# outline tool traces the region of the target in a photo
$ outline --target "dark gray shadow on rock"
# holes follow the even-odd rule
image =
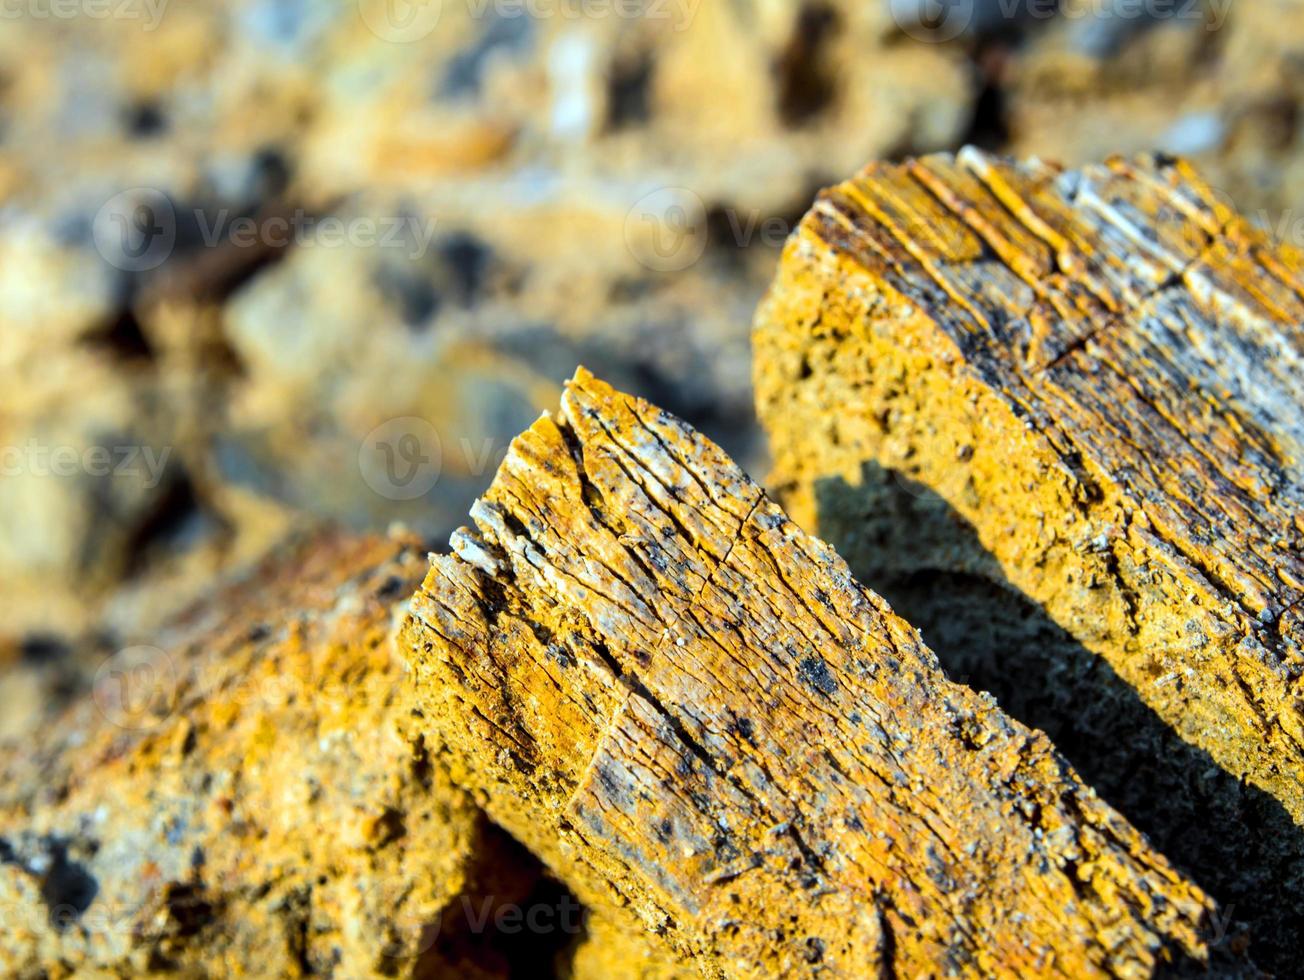
[[[1047,733],[1090,786],[1148,836],[1155,846],[1219,902],[1218,919],[1207,926],[1214,976],[1238,974],[1239,955],[1247,946],[1255,963],[1282,976],[1301,976],[1304,930],[1304,834],[1277,799],[1220,768],[1208,753],[1183,741],[1104,660],[1077,642],[1031,598],[1012,585],[979,541],[974,527],[935,492],[903,475],[868,462],[857,487],[838,477],[816,481],[819,533],[843,555],[861,581],[885,597],[898,613],[919,629],[951,678],[992,694],[1008,714]]]
[[[568,889],[546,869],[539,859],[508,833],[481,815],[475,859],[468,869],[468,879],[462,890],[420,936],[424,951],[410,971],[412,980],[447,980],[469,976],[501,977],[507,980],[546,980],[569,975],[566,968],[587,933],[589,914]],[[398,975],[403,964],[397,960],[384,963],[384,970]]]

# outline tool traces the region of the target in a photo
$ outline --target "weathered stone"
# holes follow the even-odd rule
[[[1300,212],[1296,3],[1262,0],[1201,12],[1195,4],[1066,4],[955,3],[967,29],[920,34],[918,14],[938,13],[932,3],[836,0],[802,3],[525,4],[521,10],[429,2],[401,24],[382,0],[340,5],[196,1],[180,6],[139,2],[121,17],[14,15],[0,40],[5,152],[0,161],[0,315],[6,400],[0,450],[134,446],[170,452],[167,479],[155,484],[143,472],[43,480],[7,467],[0,490],[0,629],[9,641],[55,631],[72,647],[107,629],[116,641],[147,634],[159,617],[133,622],[105,607],[125,582],[135,608],[207,587],[195,568],[231,570],[278,538],[262,522],[294,510],[374,529],[394,518],[443,537],[526,420],[555,399],[555,380],[579,361],[691,421],[751,468],[762,465],[747,363],[747,324],[783,241],[819,186],[873,156],[898,157],[975,139],[1072,162],[1148,145],[1196,151],[1220,188],[1283,236],[1304,242]],[[377,425],[415,415],[442,437],[439,489],[399,501],[370,489],[355,462]],[[163,233],[137,257],[116,247],[137,201],[151,202]]]
[[[1247,923],[1264,961],[1288,971],[1303,934],[1298,902],[1304,871],[1304,704],[1301,700],[1304,470],[1304,404],[1300,384],[1304,290],[1299,253],[1273,244],[1227,208],[1184,163],[1157,157],[1064,171],[1039,163],[1016,164],[967,151],[868,169],[822,195],[790,244],[754,330],[757,399],[775,453],[775,482],[799,522],[828,536],[865,579],[897,594],[957,671],[972,673],[1023,721],[1046,728],[1098,788]]]
[[[800,531],[718,448],[680,421],[579,371],[567,387],[558,416],[544,416],[514,443],[491,488],[472,510],[479,531],[459,530],[450,556],[436,557],[401,632],[431,749],[498,822],[540,856],[594,909],[626,923],[636,918],[709,975],[1027,974],[1143,976],[1164,963],[1207,955],[1198,931],[1210,904],[1079,778],[1045,738],[1002,715],[991,700],[947,680],[916,632],[855,580],[832,549]]]
[[[404,974],[443,970],[465,976],[506,976],[501,956],[458,924],[462,906],[524,901],[539,876],[430,761],[420,737],[404,733],[403,670],[392,654],[393,610],[416,585],[424,566],[418,542],[405,536],[383,539],[331,536],[294,547],[245,582],[224,590],[158,639],[161,646],[123,651],[102,665],[93,694],[45,729],[39,742],[4,756],[0,818],[0,971],[7,976],[60,976],[178,971],[190,975]]]
[[[1022,46],[998,47],[987,60],[992,86],[1001,93],[1001,139],[991,146],[1018,157],[1037,156],[1077,167],[1114,155],[1158,150],[1188,157],[1225,199],[1247,216],[1262,217],[1266,230],[1298,247],[1304,243],[1298,224],[1300,195],[1304,182],[1297,114],[1302,88],[1292,67],[1304,51],[1304,7],[1292,0],[1129,5],[1075,0],[1060,5],[1061,16],[1041,23]]]
[[[679,960],[656,935],[641,929],[629,929],[624,919],[612,919],[592,915],[588,921],[585,941],[577,946],[570,960],[558,974],[566,980],[697,980],[702,976],[699,970]]]

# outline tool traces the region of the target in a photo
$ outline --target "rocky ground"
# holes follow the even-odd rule
[[[751,414],[746,329],[779,249],[815,191],[874,159],[974,143],[1076,163],[1145,147],[1190,154],[1227,197],[1286,237],[1296,233],[1299,3],[1214,4],[1149,19],[1073,4],[1052,18],[1038,4],[979,4],[970,19],[920,26],[913,3],[649,3],[640,17],[581,5],[428,4],[410,24],[389,24],[382,5],[266,2],[150,6],[140,0],[111,17],[9,19],[0,41],[0,315],[4,320],[0,567],[7,643],[42,648],[103,633],[112,643],[139,635],[222,568],[246,562],[304,514],[378,528],[395,518],[442,538],[523,425],[556,397],[558,383],[579,361],[693,420],[758,473],[766,465]],[[417,476],[399,486],[385,473],[382,443],[413,449]]]
[[[1218,195],[1284,244],[1304,245],[1301,118],[1304,3],[1288,0],[1129,4],[1112,0],[975,0],[936,10],[921,0],[534,2],[443,0],[403,9],[374,0],[115,1],[111,13],[89,1],[6,11],[0,38],[0,664],[0,740],[27,746],[121,649],[154,642],[162,624],[285,541],[323,521],[381,533],[394,521],[439,551],[502,460],[510,439],[553,404],[577,363],[685,418],[762,478],[770,464],[753,412],[749,326],[784,244],[817,192],[874,160],[974,145],[1074,165],[1143,149],[1183,154],[1198,164]]]

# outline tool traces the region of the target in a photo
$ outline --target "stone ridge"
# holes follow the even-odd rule
[[[618,916],[633,913],[709,976],[904,974],[933,970],[955,975],[1147,976],[1162,962],[1207,956],[1198,931],[1211,903],[1081,781],[1044,736],[1005,717],[990,698],[948,681],[914,630],[854,579],[833,549],[799,530],[718,448],[675,418],[579,370],[566,389],[559,415],[542,417],[514,443],[493,484],[472,511],[477,527],[454,535],[455,555],[435,557],[402,633],[426,727],[442,759],[494,818],[543,858],[591,907]]]
[[[878,164],[823,194],[807,220],[807,231],[861,266],[934,322],[988,387],[1001,391],[1018,414],[1068,453],[1079,451],[1128,492],[1188,568],[1250,618],[1272,624],[1283,611],[1296,607],[1304,587],[1304,559],[1296,540],[1304,527],[1304,328],[1304,258],[1288,246],[1275,247],[1234,213],[1182,162],[1152,157],[1061,172],[1036,162],[1013,164],[971,150],[894,165]],[[1281,662],[1304,671],[1297,636],[1264,641]],[[1181,490],[1192,485],[1208,489],[1197,496]]]
[[[1083,710],[1083,693],[1123,706],[1106,688],[1113,678],[1176,743],[1104,720],[1082,739],[1087,754],[1129,742],[1127,766],[1102,766],[1092,781],[1154,833],[1164,849],[1254,922],[1255,944],[1277,945],[1282,969],[1292,967],[1301,927],[1292,897],[1304,882],[1304,516],[1304,256],[1250,226],[1182,161],[1157,155],[1065,170],[1040,162],[999,159],[971,150],[877,165],[822,194],[793,237],[754,326],[756,402],[776,459],[773,481],[798,523],[827,536],[869,582],[886,565],[986,577],[998,590],[1025,597],[1076,645],[1101,658],[1093,683],[1073,681],[1072,661],[1060,658],[1047,676],[991,676],[1004,702],[1026,698],[1049,728]],[[877,474],[887,474],[917,500],[928,494],[952,514],[934,525],[939,540],[970,528],[977,547],[910,547],[881,562],[878,521],[865,501]],[[1176,792],[1125,786],[1139,766]]]
[[[501,977],[458,947],[453,926],[463,895],[475,903],[487,860],[503,861],[485,821],[468,796],[431,767],[421,741],[404,738],[403,665],[393,654],[394,606],[417,585],[424,570],[420,540],[405,534],[380,539],[329,532],[286,545],[245,579],[214,593],[133,660],[107,664],[93,695],[77,701],[38,748],[0,756],[0,975],[15,977],[176,973],[184,976],[411,975],[440,969],[466,977]],[[496,876],[509,882],[510,866]]]

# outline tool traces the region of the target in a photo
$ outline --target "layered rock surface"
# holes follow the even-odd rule
[[[881,584],[947,653],[949,663],[1030,723],[1046,728],[1100,789],[1236,912],[1267,961],[1288,971],[1302,931],[1297,898],[1304,875],[1304,622],[1301,618],[1304,401],[1298,381],[1304,347],[1304,288],[1300,254],[1251,227],[1181,161],[1153,156],[1068,170],[966,152],[868,168],[822,195],[792,241],[754,328],[757,404],[776,456],[775,483],[801,523],[826,535],[868,582]]]
[[[904,3],[650,3],[634,18],[619,4],[425,4],[407,27],[386,20],[386,3],[115,3],[112,17],[50,15],[40,3],[0,30],[0,355],[0,739],[16,754],[40,740],[103,733],[99,712],[62,706],[85,695],[103,661],[128,643],[153,643],[168,617],[262,554],[309,514],[378,529],[398,517],[442,539],[495,469],[511,437],[558,398],[557,382],[579,361],[688,419],[755,472],[764,453],[751,413],[747,324],[783,243],[817,187],[872,157],[895,158],[968,140],[1075,163],[1150,145],[1195,156],[1221,204],[1233,202],[1272,239],[1300,244],[1299,3],[1288,0],[1170,5],[1173,16],[1137,15],[1165,5],[1059,3],[1054,17],[1001,18],[1021,6],[983,1],[972,23],[921,31]],[[999,695],[1003,709],[1049,732],[1087,780],[1223,901],[1223,945],[1274,945],[1285,973],[1299,944],[1300,831],[1280,801],[1184,738],[1148,705],[1155,692],[1121,675],[1076,637],[1126,632],[1129,614],[1112,593],[1073,624],[1045,614],[959,523],[948,500],[901,471],[847,466],[851,493],[827,481],[818,526],[940,653],[950,673]],[[166,202],[177,238],[136,262],[114,245],[115,223],[138,201]],[[382,449],[417,434],[424,483],[385,486]],[[611,971],[618,928],[601,922],[606,941],[580,947],[573,968]],[[1093,575],[1120,552],[1104,531],[1082,545]],[[1177,660],[1153,670],[1155,691],[1189,683]],[[284,218],[300,223],[285,245],[270,244]],[[23,867],[50,859],[27,841]],[[233,229],[254,221],[252,245]]]
[[[332,535],[291,546],[247,581],[225,590],[170,628],[155,647],[130,648],[103,662],[92,694],[49,725],[41,742],[4,756],[0,815],[0,972],[15,977],[173,973],[188,975],[509,976],[511,960],[488,930],[470,928],[508,904],[527,905],[541,881],[537,864],[483,818],[471,801],[431,764],[421,739],[406,735],[401,663],[391,655],[395,607],[418,582],[425,562],[417,540],[402,535],[386,539]],[[573,898],[572,933],[561,938],[575,940],[582,925]],[[529,938],[513,937],[512,944],[529,956]]]
[[[8,17],[1,41],[0,252],[0,358],[9,397],[0,424],[0,643],[55,637],[76,648],[98,633],[139,640],[223,569],[242,568],[305,512],[375,529],[396,518],[440,538],[454,525],[517,431],[556,397],[555,381],[580,361],[692,421],[756,469],[763,451],[751,415],[746,326],[786,235],[819,187],[869,159],[957,146],[967,139],[1074,162],[1150,145],[1197,155],[1226,195],[1282,236],[1299,240],[1298,4],[1282,0],[1199,4],[954,4],[972,20],[921,31],[918,2],[421,4],[409,22],[380,2],[287,5],[270,0],[173,4],[136,0],[103,18],[74,4],[67,16]],[[355,462],[379,425],[419,417],[439,438],[439,488],[409,499],[374,491]],[[157,470],[82,465],[53,476],[32,453],[146,451],[166,460]],[[124,251],[116,237],[143,202],[163,232]]]
[[[800,531],[719,449],[679,420],[580,371],[567,387],[557,416],[546,415],[515,441],[491,488],[472,509],[477,528],[454,535],[454,555],[435,557],[401,634],[420,707],[419,725],[457,781],[596,909],[657,934],[710,976],[893,974],[1143,976],[1164,964],[1207,956],[1200,930],[1210,904],[1079,778],[1045,738],[1004,716],[991,700],[947,679],[914,630],[857,581],[830,547]]]

